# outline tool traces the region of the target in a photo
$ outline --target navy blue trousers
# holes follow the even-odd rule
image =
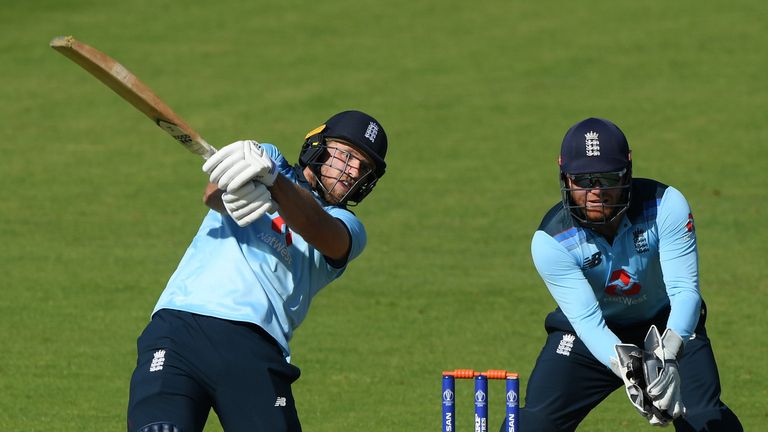
[[[614,391],[623,387],[623,382],[593,356],[575,333],[562,312],[558,309],[548,315],[545,324],[548,336],[527,384],[525,404],[520,413],[520,429],[524,431],[574,431],[587,414]],[[718,372],[710,342],[705,329],[706,307],[702,305],[702,313],[693,340],[688,341],[679,362],[683,401],[688,413],[674,422],[675,431],[717,431],[738,432],[744,430],[735,415],[720,399],[721,388]],[[623,342],[643,346],[643,340],[651,324],[656,324],[660,331],[664,332],[668,310],[652,321],[627,328],[609,326]],[[627,411],[637,415],[627,399]]]
[[[288,431],[292,432],[301,430],[290,385],[301,375],[299,369],[287,363],[279,346],[263,329],[253,324],[226,320],[179,311],[163,309],[156,313],[137,341],[138,361],[131,380],[128,413],[128,432],[137,432],[151,424],[172,425],[183,432],[202,432],[211,409],[215,410],[223,427],[227,432]]]

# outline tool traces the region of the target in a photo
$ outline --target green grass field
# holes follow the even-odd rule
[[[274,143],[295,160],[304,134],[336,111],[356,107],[379,118],[389,135],[388,173],[357,212],[368,228],[369,247],[340,280],[323,290],[293,341],[294,363],[303,370],[294,390],[305,431],[438,431],[440,371],[453,368],[510,369],[521,373],[523,388],[544,339],[543,318],[555,305],[530,262],[529,241],[544,212],[559,199],[556,162],[561,138],[570,125],[590,115],[610,118],[623,128],[634,151],[635,175],[672,183],[688,197],[697,218],[703,295],[710,308],[708,325],[722,377],[723,397],[751,431],[768,421],[765,361],[768,343],[764,314],[768,292],[766,209],[767,131],[765,117],[768,34],[764,1],[754,0],[727,2],[566,2],[361,0],[184,2],[178,1],[6,0],[0,13],[0,123],[2,127],[0,174],[7,190],[0,202],[0,335],[0,431],[124,431],[129,379],[135,360],[135,340],[204,215],[202,163],[96,80],[47,46],[54,36],[70,34],[109,53],[134,72],[215,146],[246,138]],[[579,429],[589,431],[650,430],[617,391]],[[469,386],[459,386],[459,428],[469,431]],[[500,387],[491,386],[492,429],[501,421]],[[222,430],[213,414],[206,431]]]

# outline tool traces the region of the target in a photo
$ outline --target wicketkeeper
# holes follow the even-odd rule
[[[362,202],[386,171],[387,135],[377,119],[358,111],[346,111],[335,115],[306,136],[297,164],[292,167],[274,145],[240,140],[221,149],[202,165],[210,180],[203,202],[211,208],[156,305],[150,322],[137,341],[138,359],[131,381],[128,414],[128,432],[202,432],[211,408],[215,410],[224,429],[229,432],[273,432],[301,430],[290,385],[299,377],[299,369],[291,364],[289,342],[295,328],[304,320],[313,297],[326,285],[342,275],[349,262],[360,255],[366,244],[365,226],[347,207]]]
[[[590,117],[571,127],[564,137],[559,160],[562,201],[547,213],[533,237],[531,248],[534,264],[558,306],[545,320],[547,339],[528,382],[524,407],[521,411],[521,431],[573,431],[591,410],[616,389],[623,386],[632,405],[652,425],[662,426],[672,423],[677,431],[743,431],[742,426],[733,412],[721,401],[719,376],[705,326],[706,309],[699,292],[697,243],[693,215],[685,198],[677,189],[650,179],[633,178],[631,153],[623,132],[610,121]]]

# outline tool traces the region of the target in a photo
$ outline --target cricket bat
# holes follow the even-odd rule
[[[50,42],[50,46],[79,65],[152,120],[160,127],[190,151],[207,159],[215,153],[216,149],[205,141],[202,137],[168,106],[146,85],[127,69],[115,60],[99,50],[77,40],[71,36],[61,36],[55,38]]]

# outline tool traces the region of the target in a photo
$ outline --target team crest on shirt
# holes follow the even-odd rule
[[[645,231],[638,228],[633,232],[634,246],[637,253],[647,253],[650,249],[646,238]]]

